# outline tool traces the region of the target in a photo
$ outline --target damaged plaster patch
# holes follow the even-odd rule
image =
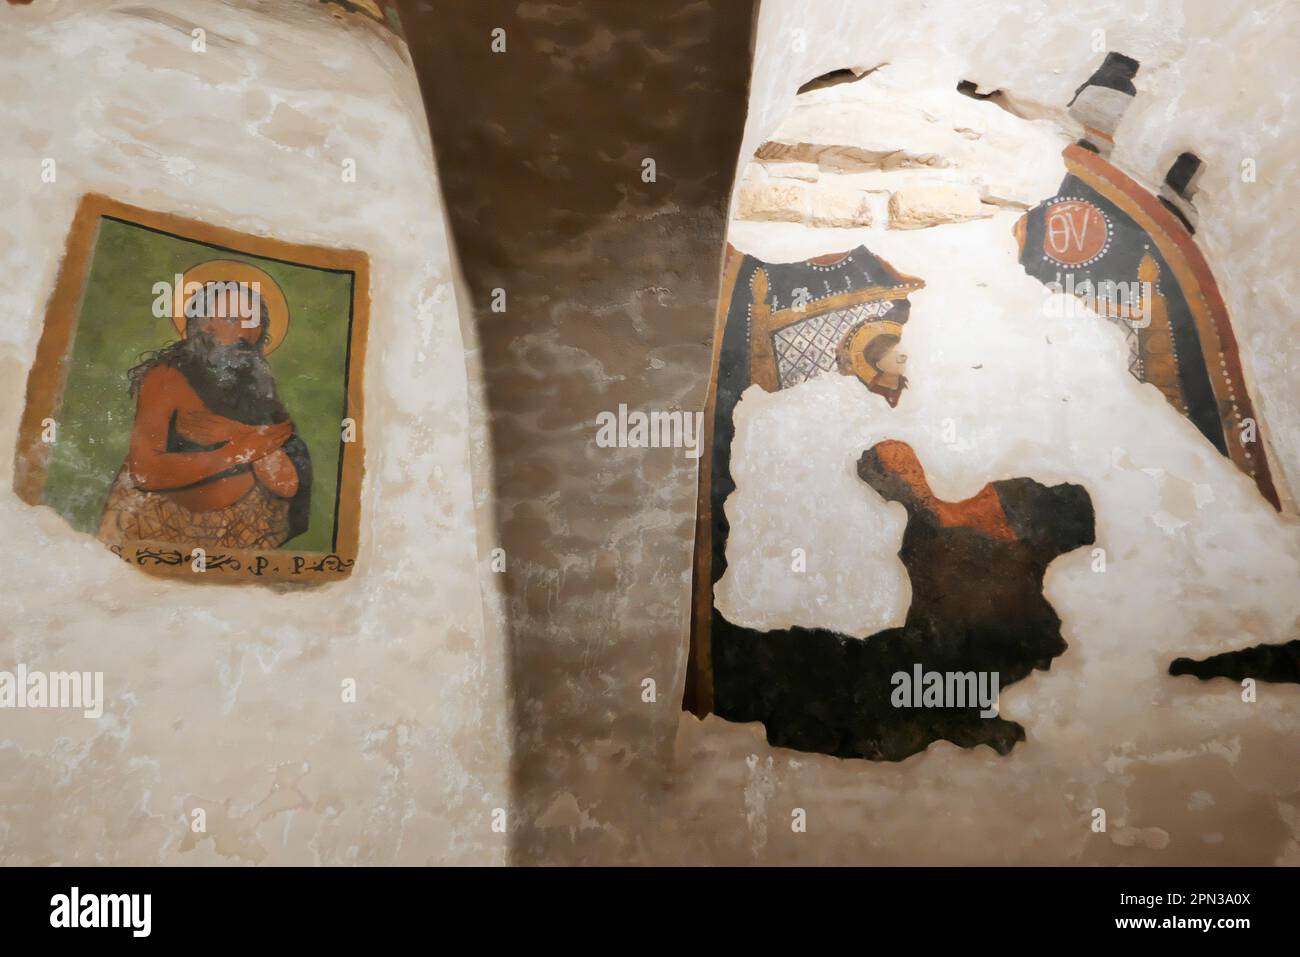
[[[314,150],[323,147],[330,131],[329,125],[302,111],[295,108],[284,102],[280,102],[275,106],[274,111],[266,123],[262,124],[259,131],[262,135],[286,148],[304,150]]]
[[[983,100],[972,100],[954,91],[929,85],[912,64],[883,65],[851,81],[816,87],[796,98],[792,112],[757,150],[737,189],[735,215],[738,220],[801,223],[813,227],[862,228],[885,222],[892,228],[915,229],[991,216],[998,207],[1027,208],[1051,192],[1059,181],[1054,163],[1041,161],[1056,155],[1067,140],[1063,131],[1050,121],[1030,122]]]

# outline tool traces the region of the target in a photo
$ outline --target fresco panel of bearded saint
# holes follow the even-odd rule
[[[310,454],[280,398],[266,354],[283,339],[288,322],[287,309],[275,313],[259,293],[233,281],[209,281],[187,296],[177,324],[183,338],[145,356],[127,372],[126,385],[137,404],[127,457],[111,487],[98,533],[103,542],[162,541],[209,549],[273,549],[307,530],[312,479]]]

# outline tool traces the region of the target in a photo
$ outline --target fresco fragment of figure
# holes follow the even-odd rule
[[[847,337],[841,350],[841,371],[847,375],[854,375],[872,392],[885,398],[891,408],[896,407],[908,381],[904,373],[908,356],[901,349],[901,326],[891,322],[865,323],[854,335]]]
[[[66,258],[46,315],[15,451],[15,491],[25,503],[49,506],[74,528],[102,540],[108,556],[150,575],[214,583],[313,582],[349,578],[356,561],[360,487],[363,471],[363,368],[369,312],[367,256],[357,251],[293,244],[138,207],[94,193],[83,196],[68,235]],[[57,421],[57,442],[48,432]]]
[[[1150,383],[1219,451],[1254,481],[1261,495],[1277,509],[1281,507],[1255,407],[1249,394],[1232,323],[1213,273],[1194,239],[1198,216],[1192,201],[1205,165],[1194,153],[1183,151],[1171,165],[1157,196],[1109,161],[1119,120],[1136,93],[1132,80],[1140,65],[1132,58],[1112,52],[1079,90],[1069,109],[1084,125],[1084,137],[1063,151],[1067,172],[1056,193],[1024,214],[1014,228],[1024,270],[1049,286],[1093,300],[1095,310],[1120,325],[1129,344],[1129,372],[1140,381]],[[1105,294],[1103,290],[1147,289],[1141,296]]]
[[[720,616],[713,606],[714,587],[726,570],[726,547],[730,526],[723,504],[735,487],[731,471],[731,445],[734,433],[734,411],[744,390],[753,384],[770,393],[793,388],[820,376],[838,374],[857,378],[869,393],[863,400],[897,406],[907,385],[901,338],[910,314],[910,294],[925,287],[922,280],[899,272],[864,246],[799,262],[766,263],[728,246],[724,282],[715,329],[715,363],[705,415],[704,459],[700,472],[696,530],[690,664],[685,707],[702,715],[714,710],[710,631]]]
[[[917,670],[948,675],[992,675],[1003,688],[1045,669],[1066,650],[1060,619],[1043,593],[1043,575],[1054,558],[1094,542],[1094,514],[1090,495],[1078,484],[1045,485],[1024,477],[992,481],[964,501],[944,501],[931,490],[921,463],[907,443],[887,439],[861,454],[857,476],[886,501],[902,503],[908,517],[899,554],[911,581],[912,599],[903,625],[860,638],[825,629],[796,627],[762,631],[734,624],[715,609],[711,633],[715,712],[731,721],[762,721],[769,743],[783,747],[872,760],[900,761],[942,738],[966,748],[984,744],[1005,755],[1027,736],[1019,723],[984,714],[978,704],[916,710],[898,707],[890,693],[895,676]]]
[[[1093,297],[1096,311],[1122,326],[1129,346],[1129,372],[1138,380],[1156,386],[1172,407],[1194,424],[1205,439],[1253,481],[1260,495],[1279,512],[1283,505],[1269,459],[1270,454],[1249,389],[1230,315],[1216,279],[1194,238],[1200,217],[1193,201],[1206,165],[1194,152],[1182,151],[1171,164],[1156,195],[1108,161],[1123,111],[1137,93],[1132,83],[1139,61],[1112,52],[1076,95],[1070,112],[1084,123],[1084,137],[1063,151],[1068,173],[1055,194],[1027,212],[1014,227],[1025,272],[1054,287]],[[1300,673],[1300,641],[1278,645],[1257,645],[1213,656],[1202,661],[1180,658],[1169,665],[1170,674],[1294,681]],[[1135,302],[1092,295],[1098,289],[1142,289]]]
[[[128,386],[137,403],[128,456],[110,490],[98,536],[106,542],[159,541],[208,548],[274,549],[306,530],[310,508],[311,466],[309,453],[281,401],[265,353],[279,344],[285,333],[287,314],[273,314],[266,298],[241,296],[238,283],[208,282],[184,301],[182,339],[146,356],[127,373]]]

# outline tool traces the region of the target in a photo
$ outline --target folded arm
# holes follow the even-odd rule
[[[127,464],[128,469],[136,486],[147,491],[168,491],[195,485],[241,466],[249,466],[276,451],[292,435],[292,423],[252,427],[226,420],[240,428],[224,439],[222,447],[209,451],[167,452],[169,426],[174,413],[190,416],[203,410],[202,403],[182,374],[164,365],[148,371],[141,383]],[[220,442],[213,428],[206,437]]]

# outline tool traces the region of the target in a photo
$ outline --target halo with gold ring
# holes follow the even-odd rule
[[[861,380],[864,384],[871,384],[880,374],[875,368],[867,363],[864,356],[864,351],[869,342],[881,335],[893,335],[902,338],[903,324],[890,320],[876,320],[864,323],[856,328],[847,339],[846,352],[851,373]]]
[[[185,290],[192,290],[195,284],[203,286],[215,282],[257,283],[255,287],[268,309],[269,321],[268,338],[263,351],[268,354],[276,349],[286,336],[289,323],[289,311],[286,298],[278,283],[265,271],[248,263],[230,260],[212,260],[195,265],[185,272],[179,285],[174,291],[173,299],[172,320],[178,332],[184,337],[186,328],[185,304],[189,297]]]

